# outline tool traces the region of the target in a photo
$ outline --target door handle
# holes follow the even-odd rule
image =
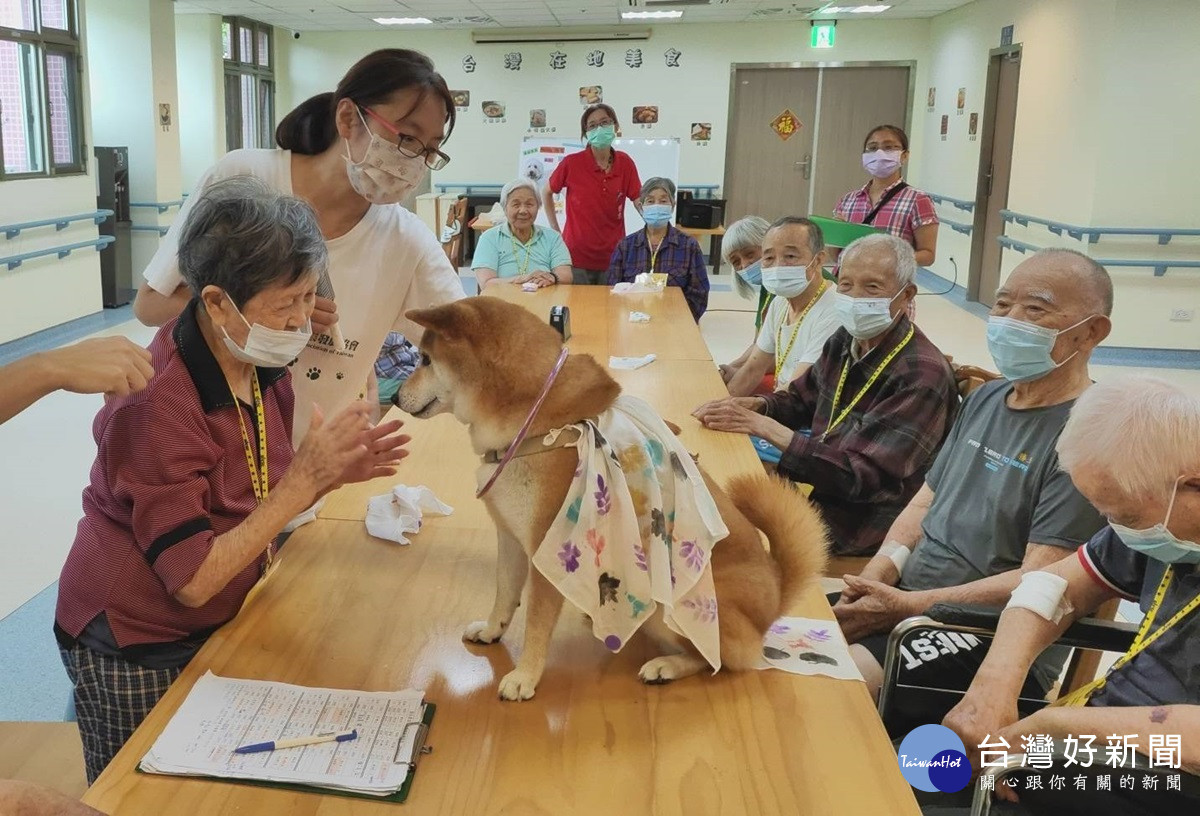
[[[799,170],[803,172],[803,178],[806,180],[810,179],[811,173],[812,158],[811,154],[807,154],[804,159],[793,163],[794,170]]]

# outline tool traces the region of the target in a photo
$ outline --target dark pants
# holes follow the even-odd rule
[[[108,656],[76,644],[69,649],[60,649],[60,654],[70,680],[74,686],[74,698],[89,785],[93,783],[145,718],[183,668],[147,669],[115,656]]]
[[[607,285],[607,270],[588,270],[578,267],[573,267],[572,270],[573,285]]]

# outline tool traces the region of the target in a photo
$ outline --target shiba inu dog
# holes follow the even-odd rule
[[[421,345],[422,363],[397,394],[394,403],[417,419],[449,412],[467,426],[473,446],[483,461],[474,475],[498,534],[497,593],[489,618],[468,625],[462,637],[470,642],[495,643],[505,634],[527,585],[525,640],[516,667],[499,682],[499,697],[508,700],[531,699],[542,674],[551,636],[561,610],[563,594],[531,561],[562,511],[583,465],[576,434],[552,432],[571,426],[584,427],[619,403],[620,386],[590,355],[566,355],[558,332],[523,308],[485,295],[439,307],[409,311],[407,316],[426,330]],[[785,481],[764,474],[736,477],[723,490],[706,476],[693,480],[705,503],[712,499],[728,534],[713,545],[707,565],[716,602],[721,667],[742,671],[759,665],[765,630],[780,616],[789,612],[807,585],[822,573],[827,554],[826,530],[817,512]],[[665,654],[642,665],[639,676],[646,683],[664,683],[696,673],[712,662],[664,618],[661,604],[640,629],[664,647]],[[617,582],[605,572],[601,578],[599,604],[617,598]],[[673,452],[664,472],[682,473],[682,464]],[[690,473],[700,473],[688,458]]]

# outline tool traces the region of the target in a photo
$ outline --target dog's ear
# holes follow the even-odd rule
[[[454,303],[437,307],[407,310],[405,317],[428,331],[439,335],[448,340],[454,340],[458,334],[461,318],[456,312]]]
[[[677,436],[681,434],[681,428],[674,423],[664,418],[664,423],[673,434]]]

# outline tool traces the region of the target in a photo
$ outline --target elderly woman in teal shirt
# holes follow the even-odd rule
[[[505,212],[506,222],[491,228],[479,236],[472,264],[480,292],[493,285],[534,283],[538,288],[572,283],[572,263],[566,244],[558,232],[534,224],[540,205],[536,185],[528,179],[518,179],[505,185],[501,192],[500,202]]]

